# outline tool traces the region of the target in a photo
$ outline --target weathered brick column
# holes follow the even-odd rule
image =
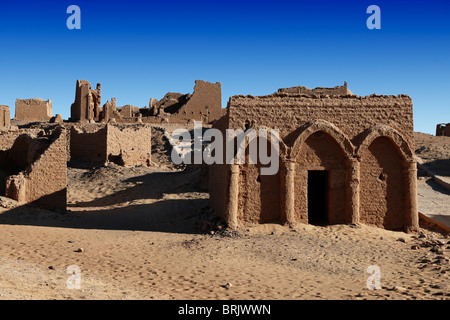
[[[348,159],[347,163],[347,216],[348,222],[355,224],[359,224],[360,210],[360,161],[357,159]]]
[[[418,205],[417,200],[417,165],[415,161],[405,161],[402,163],[403,171],[403,179],[405,194],[405,199],[404,197],[405,205],[405,232],[413,232],[418,230],[419,228]]]
[[[229,198],[227,210],[227,223],[229,228],[235,230],[238,226],[238,207],[239,185],[239,178],[240,170],[239,165],[233,163],[230,167],[231,175],[230,177],[229,194],[228,193]]]
[[[286,217],[287,223],[291,226],[297,222],[295,216],[295,183],[296,163],[293,161],[287,161],[285,164],[285,205]]]

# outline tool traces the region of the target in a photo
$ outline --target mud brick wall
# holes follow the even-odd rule
[[[73,126],[70,131],[70,159],[73,160],[89,161],[98,164],[104,164],[107,159],[107,152],[106,148],[107,144],[107,130],[105,125],[91,124],[84,124],[86,125]]]
[[[106,126],[107,130],[107,138],[106,151],[108,160],[113,161],[116,159],[126,166],[141,165],[145,165],[150,166],[151,158],[151,126],[142,124],[140,125],[115,125],[109,124]]]
[[[171,122],[174,122],[178,120],[185,120],[192,119],[205,122],[205,124],[218,119],[222,116],[221,103],[221,83],[219,82],[215,83],[215,84],[200,80],[195,81],[194,92],[187,102],[183,105],[177,113],[171,116]]]
[[[52,103],[50,100],[46,101],[42,99],[34,98],[36,99],[26,99],[24,100],[16,99],[15,108],[15,120],[26,120],[45,121],[49,121],[52,117]]]
[[[45,138],[33,138],[41,140],[40,144],[46,143],[47,147],[43,150],[39,150],[39,154],[33,156],[34,161],[18,174],[7,178],[6,183],[6,196],[21,202],[34,206],[52,210],[58,209],[65,210],[67,201],[67,189],[66,134],[64,128],[56,128],[52,135]],[[27,152],[32,154],[36,151],[31,147]]]
[[[1,132],[0,133],[0,150],[2,151],[10,150],[16,140],[19,136],[24,134],[28,134],[36,136],[39,131],[40,133],[41,129],[21,129],[19,130],[12,130]]]
[[[322,119],[332,123],[346,134],[352,142],[357,142],[358,136],[366,129],[378,125],[387,125],[400,132],[410,146],[414,149],[413,128],[413,111],[411,98],[407,95],[393,96],[380,96],[374,95],[366,97],[352,96],[323,98],[298,95],[291,95],[276,94],[262,97],[244,96],[235,96],[230,98],[230,113],[229,128],[245,128],[245,120],[250,120],[260,125],[275,129],[279,129],[281,137],[285,137],[303,124],[315,119]]]

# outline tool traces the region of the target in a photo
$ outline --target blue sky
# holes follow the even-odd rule
[[[160,99],[168,92],[193,92],[194,81],[198,79],[222,83],[222,103],[224,108],[229,97],[238,94],[267,95],[279,88],[300,85],[309,87],[342,85],[346,80],[352,92],[359,95],[382,94],[409,94],[414,102],[415,130],[433,134],[437,123],[450,122],[450,2],[434,0],[424,1],[284,1],[234,1],[134,1],[72,1],[44,1],[0,2],[0,104],[9,104],[13,117],[15,98],[50,98],[53,102],[53,114],[61,113],[66,120],[70,115],[70,106],[74,99],[76,79],[82,79],[102,84],[102,104],[116,96],[119,106],[129,104],[145,107],[151,97]],[[81,8],[81,30],[70,30],[66,28],[67,7],[73,4]],[[366,27],[367,7],[374,4],[381,8],[381,30],[370,30]]]

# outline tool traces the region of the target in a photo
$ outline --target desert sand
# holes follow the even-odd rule
[[[0,198],[0,299],[74,299],[78,300],[123,299],[191,299],[195,300],[254,299],[286,300],[295,299],[440,299],[450,299],[450,238],[431,225],[422,222],[420,232],[416,234],[389,231],[369,226],[336,225],[321,227],[302,224],[292,229],[281,225],[266,224],[234,232],[225,231],[210,211],[208,205],[209,195],[203,187],[201,168],[196,167],[182,168],[172,166],[168,160],[167,144],[154,145],[153,167],[124,168],[113,164],[103,167],[91,168],[73,163],[69,170],[68,213],[57,213],[23,206],[8,198]],[[381,272],[380,289],[369,290],[366,283],[371,276],[367,271],[370,266],[378,266]],[[80,289],[69,289],[66,282],[72,278],[67,272],[68,266],[77,266],[81,272]]]

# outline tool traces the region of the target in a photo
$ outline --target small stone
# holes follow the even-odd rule
[[[75,252],[81,252],[79,253],[84,252],[84,249],[82,248],[77,248],[79,249],[75,250]]]
[[[397,241],[401,242],[406,243],[406,240],[403,238],[398,238]]]
[[[421,263],[429,263],[432,261],[430,259],[426,258],[425,258],[421,260]]]
[[[49,266],[48,269],[53,270],[54,270],[54,267],[53,266]]]
[[[413,250],[417,250],[420,249],[420,246],[418,245],[414,245],[410,248]]]
[[[227,283],[225,286],[225,288],[227,288],[228,289],[232,287],[232,284],[231,283]]]

